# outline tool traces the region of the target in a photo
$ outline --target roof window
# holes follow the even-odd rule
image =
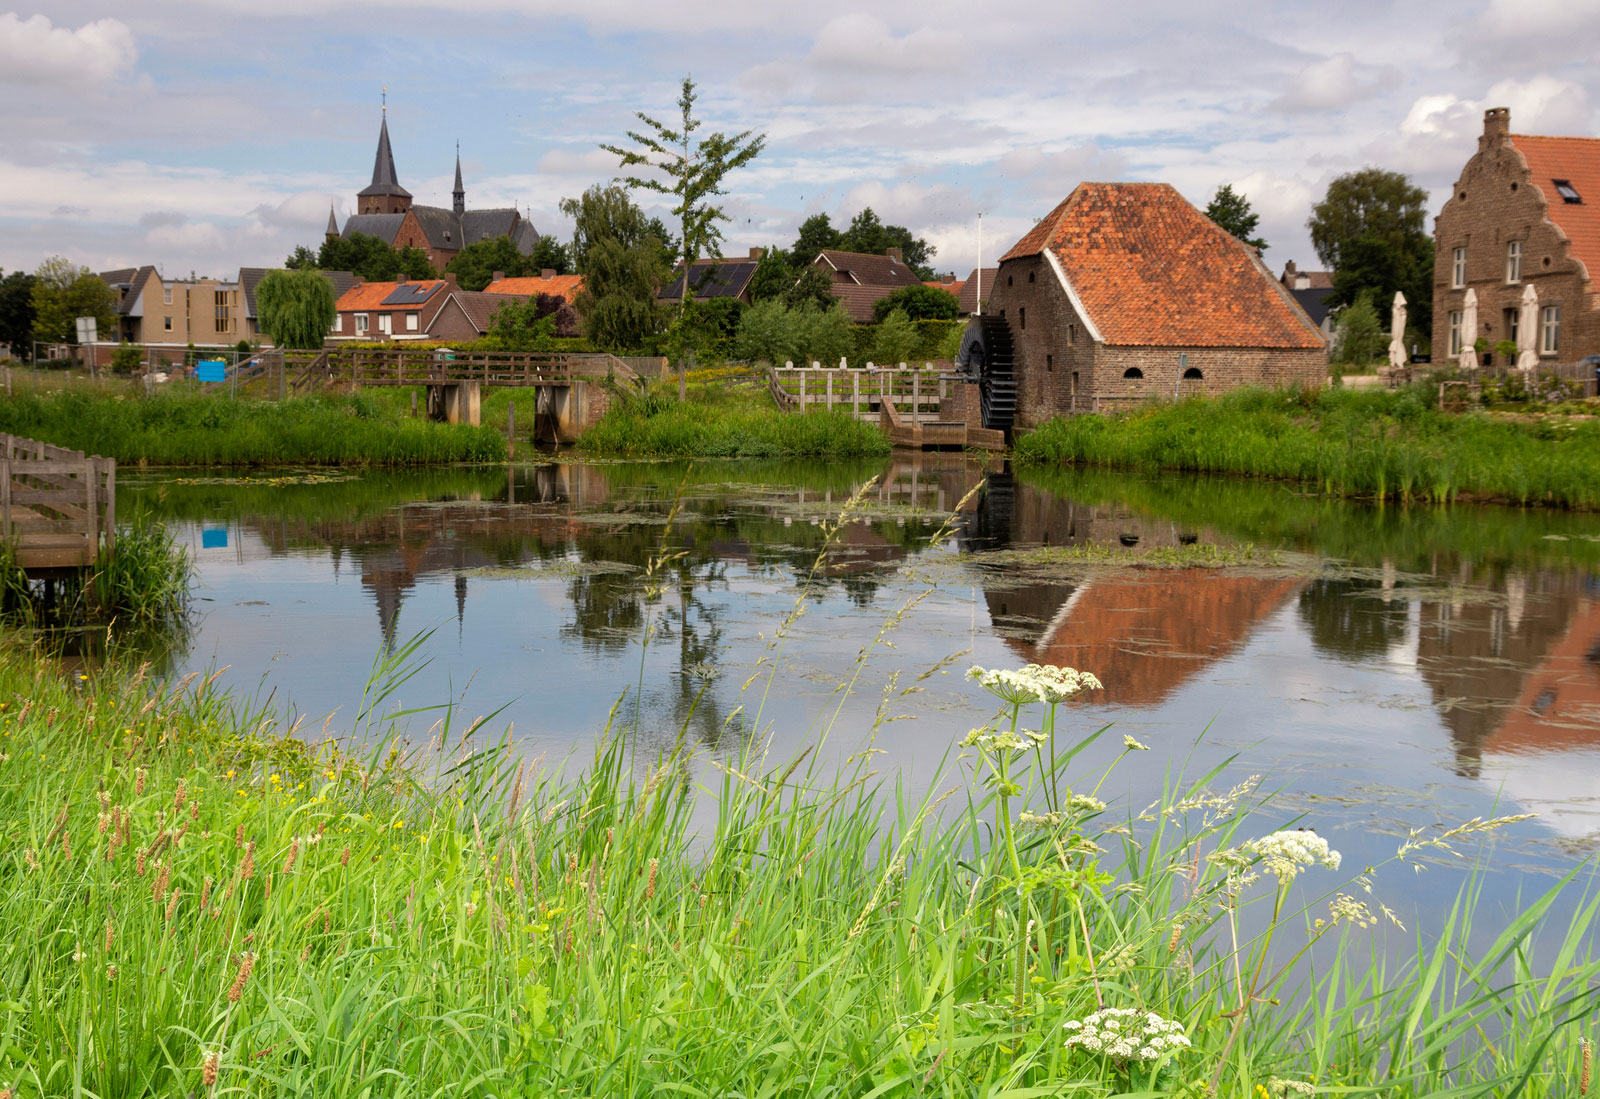
[[[1568,204],[1582,204],[1582,199],[1579,193],[1568,180],[1560,179],[1553,179],[1552,182],[1563,201]]]

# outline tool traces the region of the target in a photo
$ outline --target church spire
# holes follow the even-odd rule
[[[462,176],[458,140],[456,147],[455,180],[453,194],[453,210],[458,217],[465,214],[465,194]]]
[[[325,235],[328,239],[336,239],[340,236],[334,208],[330,203],[330,213],[327,227]]]
[[[358,212],[363,213],[402,213],[410,207],[412,194],[399,185],[387,127],[387,115],[385,102],[377,147],[371,184],[358,193]]]

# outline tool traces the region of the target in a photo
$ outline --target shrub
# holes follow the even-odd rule
[[[919,334],[906,313],[898,308],[889,313],[877,326],[871,352],[873,360],[879,363],[890,365],[912,358],[921,341]]]
[[[959,316],[958,299],[947,290],[921,285],[913,285],[900,288],[874,304],[874,321],[881,323],[896,310],[903,312],[910,320],[954,320]]]

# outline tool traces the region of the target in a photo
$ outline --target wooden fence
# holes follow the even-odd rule
[[[0,535],[13,549],[17,564],[28,572],[89,567],[103,553],[112,553],[115,543],[115,460],[59,448],[40,441],[0,434]]]
[[[915,368],[887,368],[871,370],[844,368],[784,368],[771,369],[772,380],[791,400],[786,404],[780,399],[780,404],[802,412],[817,407],[850,411],[860,419],[878,422],[883,402],[891,402],[899,415],[908,422],[930,422],[940,419],[941,402],[950,394],[952,386],[965,380],[965,376],[957,373]]]
[[[531,387],[572,384],[574,380],[592,381],[610,376],[631,383],[639,380],[638,372],[614,355],[594,353],[485,352],[478,351],[443,354],[435,350],[349,348],[330,345],[319,351],[282,351],[285,374],[294,379],[294,388],[314,388],[321,385],[376,386],[402,386],[474,383],[487,387]]]

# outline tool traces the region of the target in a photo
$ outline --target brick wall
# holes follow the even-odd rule
[[[1100,384],[1095,395],[1105,401],[1128,402],[1154,397],[1213,396],[1241,386],[1317,388],[1327,382],[1328,358],[1324,349],[1255,348],[1100,347],[1095,355]],[[1141,378],[1126,378],[1128,370],[1139,370]],[[1198,371],[1199,378],[1183,375]]]
[[[1518,309],[1525,284],[1531,283],[1538,293],[1541,314],[1545,306],[1559,304],[1562,309],[1558,352],[1540,357],[1544,363],[1572,363],[1586,355],[1600,353],[1600,297],[1590,292],[1582,266],[1573,256],[1564,234],[1546,217],[1547,201],[1539,188],[1553,189],[1547,179],[1535,184],[1520,153],[1497,133],[1468,162],[1435,222],[1435,257],[1433,307],[1433,360],[1440,364],[1449,355],[1449,313],[1462,310],[1467,287],[1475,290],[1478,301],[1477,331],[1465,335],[1464,342],[1469,348],[1477,337],[1486,338],[1491,346],[1511,337],[1505,311]],[[1522,282],[1505,282],[1508,243],[1522,242]],[[1454,249],[1466,248],[1466,286],[1452,287]],[[1511,365],[1494,355],[1494,366]]]

